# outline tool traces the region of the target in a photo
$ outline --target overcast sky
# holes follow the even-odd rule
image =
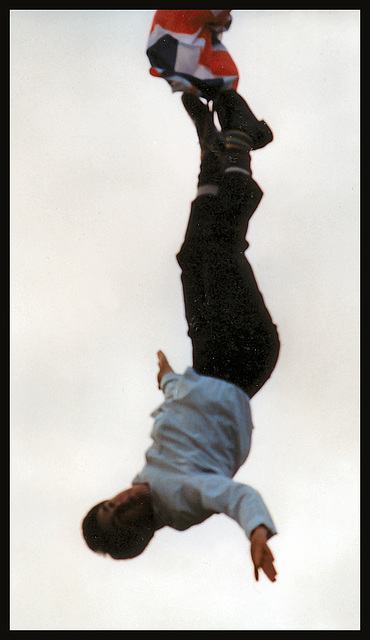
[[[145,50],[154,10],[11,10],[11,143],[12,427],[11,431],[12,553],[11,630],[355,630],[359,628],[358,302],[359,234],[359,10],[233,10],[233,25],[223,38],[240,71],[239,90],[259,118],[267,120],[274,132],[274,143],[252,154],[253,175],[266,194],[250,224],[248,255],[282,340],[281,356],[273,376],[251,403],[255,427],[251,455],[236,478],[260,490],[280,531],[270,542],[279,575],[276,584],[254,580],[248,540],[235,522],[220,514],[185,532],[160,530],[142,556],[123,563],[91,553],[80,535],[81,520],[90,507],[126,488],[143,465],[152,422],[149,414],[163,399],[156,385],[156,351],[161,348],[179,373],[191,363],[191,350],[184,315],[179,269],[175,257],[183,238],[200,162],[196,133],[180,101],[164,80],[150,76]]]

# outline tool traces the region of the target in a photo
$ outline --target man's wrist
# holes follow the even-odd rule
[[[258,535],[259,537],[263,537],[267,540],[269,536],[269,529],[263,524],[261,524],[254,528],[250,536],[251,540],[254,535]]]

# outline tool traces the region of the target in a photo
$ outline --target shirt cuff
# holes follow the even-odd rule
[[[248,529],[246,532],[249,541],[252,533],[258,526],[263,525],[267,528],[268,532],[268,539],[269,539],[278,533],[271,519],[269,518],[262,518],[257,516],[248,523]]]
[[[171,380],[175,381],[179,378],[179,374],[178,374],[174,372],[169,372],[162,376],[162,378],[160,383],[160,387],[163,392],[168,382],[173,381]]]

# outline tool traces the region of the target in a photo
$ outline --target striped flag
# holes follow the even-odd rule
[[[220,89],[237,89],[239,77],[237,68],[231,56],[221,42],[222,33],[230,27],[231,21],[230,10],[157,10],[154,17],[149,36],[147,48],[147,54],[151,65],[150,72],[153,76],[164,78],[170,85],[173,91],[191,92],[208,99],[214,98]]]

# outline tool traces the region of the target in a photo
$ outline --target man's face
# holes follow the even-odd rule
[[[98,512],[97,518],[100,525],[103,529],[107,530],[112,522],[119,525],[120,519],[127,518],[134,520],[147,515],[150,504],[150,489],[148,484],[144,483],[131,485],[133,487],[121,492],[111,499],[104,502]]]

